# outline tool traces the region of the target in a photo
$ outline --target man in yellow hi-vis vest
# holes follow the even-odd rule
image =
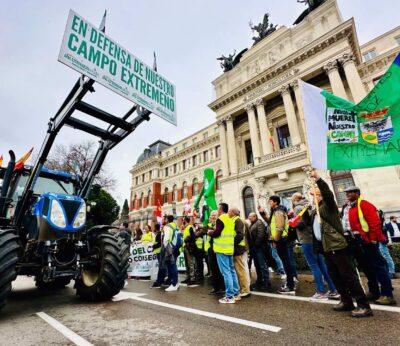
[[[234,223],[235,234],[234,253],[234,264],[235,268],[238,278],[240,289],[240,297],[243,298],[249,297],[251,295],[250,290],[250,274],[248,264],[248,243],[246,237],[246,225],[240,217],[240,212],[238,208],[234,207],[229,209],[228,214],[231,218]]]
[[[216,222],[216,226],[214,231],[208,231],[208,233],[213,239],[213,249],[216,254],[219,268],[224,278],[226,292],[226,296],[218,301],[224,304],[232,304],[241,299],[239,295],[239,289],[238,280],[233,261],[235,232],[234,223],[227,213],[229,208],[227,203],[220,203],[218,207],[218,212],[219,216]]]
[[[386,262],[379,249],[379,242],[386,240],[382,231],[382,224],[377,211],[377,208],[369,202],[361,198],[361,193],[359,188],[355,186],[350,186],[345,189],[346,196],[349,202],[342,208],[342,222],[346,237],[348,241],[350,251],[357,263],[360,269],[364,272],[368,279],[369,292],[366,297],[381,305],[394,305],[396,302],[393,296],[393,290]]]

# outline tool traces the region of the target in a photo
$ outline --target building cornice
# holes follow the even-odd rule
[[[394,60],[396,56],[400,53],[400,46],[398,46],[382,54],[381,54],[374,58],[362,63],[358,68],[359,74],[362,79],[381,71],[388,67]]]

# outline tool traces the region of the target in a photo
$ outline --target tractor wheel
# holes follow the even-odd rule
[[[119,264],[120,270],[120,274],[118,278],[118,280],[117,289],[115,294],[118,294],[120,290],[124,287],[125,282],[127,278],[127,271],[129,267],[130,250],[130,246],[129,245],[125,243],[124,239],[119,237],[117,238],[120,251],[120,255],[121,261]]]
[[[127,261],[125,253],[128,247],[123,247],[116,237],[109,233],[100,233],[95,237],[91,246],[90,258],[94,258],[93,263],[83,268],[80,278],[76,280],[77,295],[83,299],[93,301],[106,300],[119,293],[127,276],[126,267],[123,263]]]
[[[66,278],[60,277],[62,278],[57,278],[54,280],[50,282],[44,282],[42,279],[41,275],[37,275],[39,276],[35,276],[35,284],[39,289],[48,290],[61,289],[63,288],[70,283],[71,279],[70,278]]]
[[[14,230],[10,229],[0,230],[0,309],[5,305],[9,294],[12,288],[12,283],[16,278],[17,274],[15,268],[19,258],[18,254],[20,250],[19,242],[19,238]]]

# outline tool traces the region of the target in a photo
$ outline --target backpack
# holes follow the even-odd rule
[[[173,230],[173,234],[171,242],[171,244],[174,250],[179,250],[183,245],[183,235],[181,231],[177,228],[174,228]]]

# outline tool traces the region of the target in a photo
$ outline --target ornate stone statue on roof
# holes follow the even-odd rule
[[[269,23],[269,13],[266,13],[263,18],[263,22],[258,24],[258,25],[253,26],[252,22],[248,23],[250,27],[253,32],[256,31],[259,35],[252,38],[254,41],[253,46],[266,37],[276,30],[277,25],[273,25],[272,23]]]
[[[224,72],[226,72],[232,70],[234,66],[235,66],[239,63],[242,56],[247,50],[247,49],[248,48],[244,49],[236,55],[236,49],[233,54],[229,54],[226,58],[223,54],[221,57],[217,58],[217,60],[221,61],[220,65]]]
[[[302,13],[296,20],[293,24],[294,25],[296,25],[300,23],[307,15],[313,11],[327,0],[297,0],[298,3],[304,3],[309,7],[304,11]]]

